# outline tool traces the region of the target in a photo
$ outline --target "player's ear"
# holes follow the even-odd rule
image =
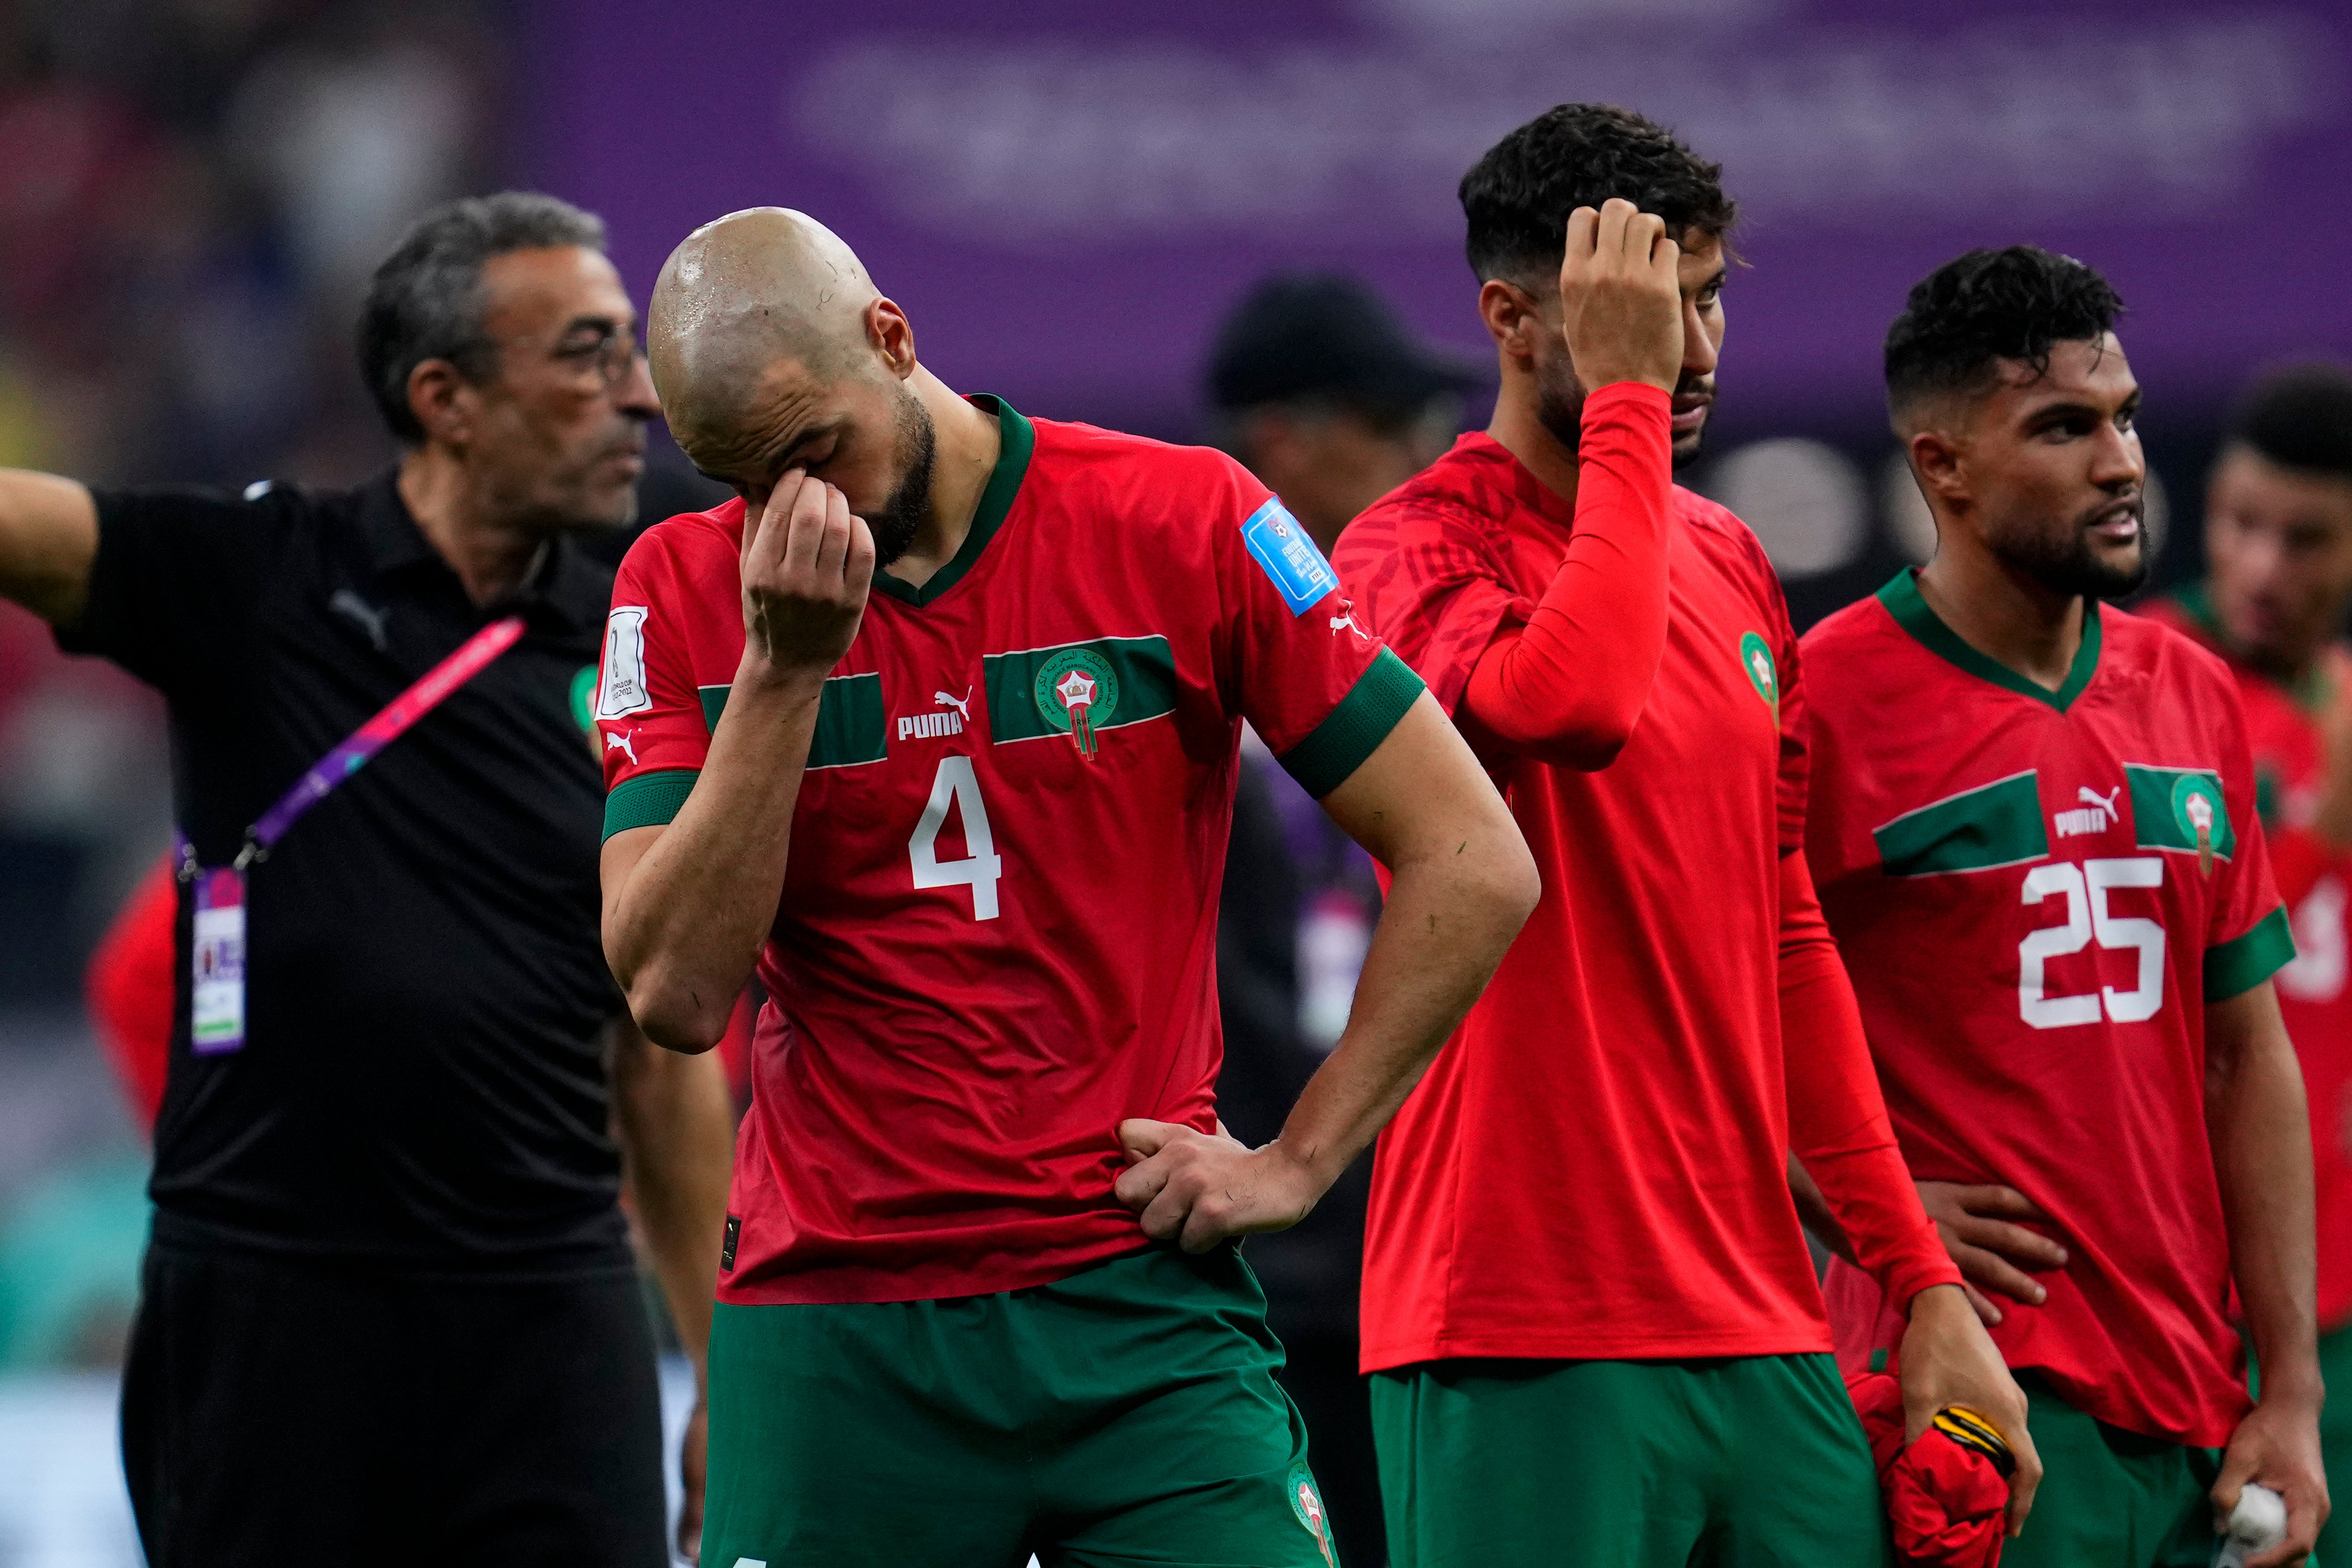
[[[1533,336],[1541,327],[1534,298],[1519,288],[1497,277],[1484,282],[1477,301],[1481,318],[1503,354],[1524,365],[1531,364],[1534,353]]]
[[[893,300],[878,297],[865,309],[865,324],[869,344],[893,375],[902,381],[911,374],[918,363],[910,322]]]
[[[1942,433],[1932,429],[1915,432],[1906,442],[1906,452],[1913,472],[1930,503],[1939,499],[1949,503],[1964,500],[1968,495],[1962,452],[1959,444]]]

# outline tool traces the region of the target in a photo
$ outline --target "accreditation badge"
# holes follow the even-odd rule
[[[245,1043],[247,920],[245,876],[238,869],[198,870],[194,882],[194,903],[192,936],[192,1048],[197,1054],[218,1054],[236,1051]]]

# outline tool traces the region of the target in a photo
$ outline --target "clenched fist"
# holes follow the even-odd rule
[[[795,468],[781,476],[757,517],[747,519],[740,560],[747,663],[778,678],[823,679],[845,653],[858,631],[876,565],[876,549],[867,524],[849,511],[843,493]]]
[[[1620,382],[1643,382],[1673,393],[1680,379],[1684,354],[1684,308],[1678,274],[1679,245],[1666,235],[1664,220],[1614,197],[1597,210],[1580,206],[1570,216],[1559,282],[1566,340],[1578,381],[1588,392]]]

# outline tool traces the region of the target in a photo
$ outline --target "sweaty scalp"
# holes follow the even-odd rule
[[[879,295],[855,253],[838,236],[804,214],[774,206],[735,212],[696,229],[674,251],[660,272],[650,307],[646,346],[653,376],[672,425],[725,442],[771,388],[768,374],[780,360],[793,361],[822,381],[851,363],[865,341],[865,311]]]

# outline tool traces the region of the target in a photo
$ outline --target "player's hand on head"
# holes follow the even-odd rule
[[[2063,1268],[2068,1260],[2064,1247],[2053,1239],[2026,1227],[2021,1221],[2047,1221],[2047,1217],[2021,1194],[2005,1186],[1922,1181],[1916,1184],[1923,1204],[1948,1251],[1964,1276],[1966,1292],[1981,1319],[1990,1325],[2002,1321],[2002,1311],[1985,1292],[1996,1292],[2021,1304],[2040,1305],[2046,1298],[2046,1290],[2025,1271]]]
[[[1129,1167],[1118,1176],[1113,1190],[1119,1202],[1139,1214],[1144,1232],[1157,1241],[1176,1240],[1186,1252],[1204,1253],[1229,1238],[1285,1228],[1301,1220],[1321,1197],[1321,1186],[1307,1166],[1274,1143],[1254,1151],[1222,1129],[1211,1135],[1180,1124],[1142,1118],[1123,1120],[1116,1130]]]
[[[857,634],[875,568],[876,549],[866,523],[850,512],[843,492],[798,470],[782,476],[757,513],[747,515],[740,561],[747,658],[779,677],[823,677],[840,661]]]
[[[2015,1460],[2006,1516],[2006,1531],[2011,1538],[2021,1532],[2043,1470],[2028,1428],[2028,1403],[1969,1301],[1952,1286],[1936,1286],[1917,1292],[1910,1304],[1909,1322],[1898,1353],[1907,1443],[1924,1434],[1939,1410],[1957,1406],[1973,1412],[2000,1433]]]
[[[2217,1532],[2225,1531],[2243,1487],[2252,1481],[2279,1493],[2287,1508],[2287,1534],[2278,1545],[2246,1557],[2247,1568],[2273,1568],[2304,1562],[2331,1511],[2318,1429],[2317,1402],[2272,1396],[2266,1388],[2266,1397],[2241,1420],[2225,1451],[2220,1475],[2210,1491]]]
[[[1597,209],[1581,206],[1570,215],[1559,281],[1565,338],[1578,381],[1588,392],[1620,382],[1639,382],[1673,392],[1680,381],[1684,350],[1684,310],[1678,274],[1679,247],[1657,215],[1639,211],[1630,201],[1612,198]]]

